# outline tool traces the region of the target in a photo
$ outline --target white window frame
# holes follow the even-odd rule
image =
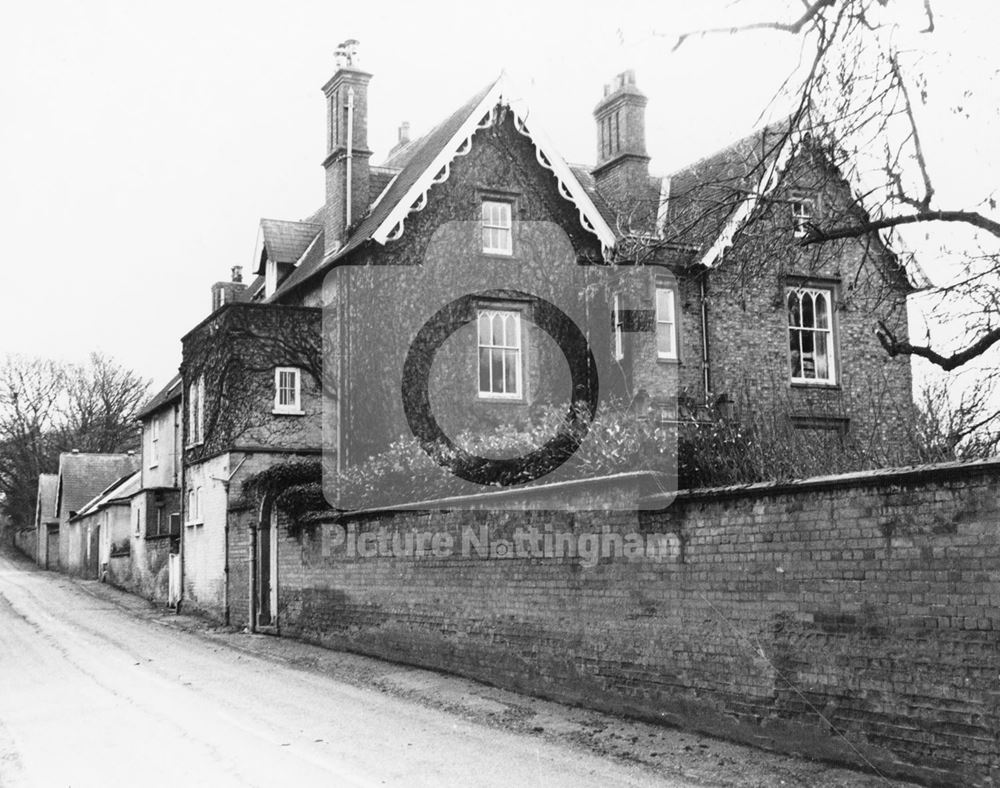
[[[149,469],[156,468],[159,462],[159,449],[160,429],[159,418],[154,415],[151,421],[150,428],[150,456]]]
[[[186,518],[186,524],[191,525],[201,524],[203,522],[202,511],[202,486],[189,487],[188,492]]]
[[[477,333],[476,382],[479,398],[488,399],[519,400],[523,399],[523,371],[524,357],[521,324],[521,314],[517,309],[481,308],[477,312]],[[502,370],[506,370],[506,353],[512,351],[516,352],[515,383],[515,391],[510,392],[505,391],[499,392],[492,391],[492,354],[498,351],[503,353]],[[494,317],[513,317],[515,335],[513,344],[494,345],[491,336],[485,344],[481,331],[482,319],[485,315],[491,324]],[[480,361],[484,349],[490,353],[491,361],[489,365],[490,375],[490,390],[483,391],[480,375]]]
[[[615,361],[623,361],[625,356],[624,349],[624,325],[622,317],[621,298],[619,293],[613,293],[612,310],[613,342],[613,357]]]
[[[792,285],[785,288],[785,305],[789,342],[788,358],[790,379],[793,384],[802,385],[828,386],[836,385],[838,380],[837,365],[836,336],[834,321],[834,288],[827,286],[800,286]],[[805,360],[807,355],[802,349],[802,337],[807,331],[813,335],[813,362],[815,371],[816,347],[816,336],[821,335],[826,337],[827,356],[827,376],[822,378],[818,377],[807,377],[803,374],[795,377],[791,347],[794,332],[798,332],[799,360],[800,374],[805,372]],[[801,324],[803,319],[802,300],[804,294],[813,299],[813,326],[793,325],[789,303],[792,294],[797,295],[799,302],[799,319]],[[827,304],[827,326],[822,327],[817,326],[815,303],[817,296],[825,297]]]
[[[678,360],[678,341],[676,295],[676,289],[670,286],[657,284],[655,288],[654,297],[655,322],[654,331],[654,343],[658,360]],[[659,348],[658,337],[660,325],[670,326],[671,346],[670,351],[661,351]],[[669,318],[661,314],[660,305],[660,293],[667,293],[670,313]]]
[[[204,375],[201,375],[188,386],[188,447],[194,447],[202,444],[204,439]]]
[[[807,232],[806,224],[812,221],[814,217],[814,201],[809,198],[803,197],[790,200],[790,207],[793,230],[793,234],[795,238],[802,238],[806,236]]]
[[[513,240],[512,219],[513,207],[511,202],[497,199],[483,199],[481,213],[482,239],[482,250],[486,254],[509,256],[513,255]],[[491,213],[493,208],[498,208],[499,216],[495,216]],[[494,244],[492,237],[494,233],[500,245]]]
[[[283,415],[304,415],[301,406],[301,369],[293,367],[276,367],[274,381],[275,391],[273,413]],[[292,402],[281,403],[281,392],[289,388],[281,386],[281,378],[283,374],[290,374],[294,377],[292,390],[294,397]]]

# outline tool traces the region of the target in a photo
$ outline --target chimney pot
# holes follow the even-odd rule
[[[404,144],[410,142],[410,123],[407,121],[403,121],[400,125],[398,131],[398,144]]]
[[[78,448],[73,448],[75,449],[72,449],[71,453],[75,455],[79,454],[80,452]]]
[[[242,272],[242,265],[236,265],[231,268],[232,273],[231,280],[235,283],[242,283],[243,279]]]

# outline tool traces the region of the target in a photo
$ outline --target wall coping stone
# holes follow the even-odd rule
[[[326,522],[347,518],[360,518],[396,512],[446,511],[458,507],[474,509],[489,509],[492,502],[542,497],[556,493],[571,492],[589,489],[596,485],[604,488],[632,485],[642,486],[655,485],[662,475],[652,471],[631,471],[611,475],[522,487],[512,489],[492,490],[488,492],[424,500],[382,507],[345,511],[330,510],[314,513],[304,518],[312,522]],[[671,493],[660,493],[670,497]],[[637,504],[641,496],[636,495]]]
[[[717,500],[740,497],[760,497],[856,487],[878,487],[940,481],[965,480],[972,476],[1000,475],[1000,457],[992,457],[984,460],[966,461],[956,461],[861,471],[812,477],[796,480],[774,481],[719,487],[682,490],[673,495],[652,495],[643,499],[644,508],[652,509],[663,508],[675,501]],[[663,500],[664,506],[656,507],[657,500]]]

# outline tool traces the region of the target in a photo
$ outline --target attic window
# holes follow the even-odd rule
[[[511,203],[492,200],[484,200],[482,204],[482,227],[483,249],[484,253],[506,255],[512,255],[512,236]]]
[[[814,208],[813,201],[808,198],[800,198],[790,201],[791,214],[794,237],[799,238],[805,237],[807,233],[807,224],[813,221],[814,213]]]

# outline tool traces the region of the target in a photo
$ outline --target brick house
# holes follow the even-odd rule
[[[596,108],[597,166],[571,166],[554,150],[504,76],[484,88],[423,137],[411,140],[407,123],[384,163],[372,166],[366,125],[370,74],[358,68],[354,42],[346,42],[335,75],[323,86],[327,107],[326,204],[303,221],[261,220],[254,282],[214,285],[212,314],[183,338],[184,445],[184,596],[194,605],[235,623],[275,628],[282,606],[276,578],[281,541],[270,509],[249,510],[239,491],[241,479],[272,464],[314,455],[332,442],[342,463],[359,461],[411,429],[400,398],[400,380],[385,371],[403,368],[407,346],[371,341],[372,326],[388,336],[414,336],[427,316],[428,298],[477,280],[489,282],[461,305],[464,326],[448,341],[431,395],[447,429],[459,430],[478,419],[502,424],[528,420],[537,407],[574,397],[558,351],[539,328],[538,299],[588,310],[592,325],[608,327],[588,337],[590,349],[611,376],[601,384],[655,418],[676,419],[680,408],[705,413],[732,403],[779,411],[801,434],[823,440],[857,434],[894,446],[900,426],[913,418],[909,361],[885,356],[871,330],[870,305],[881,304],[883,317],[905,337],[905,298],[917,287],[879,237],[801,250],[800,230],[810,218],[843,210],[851,189],[811,148],[808,135],[764,130],[664,179],[649,175],[645,141],[645,98],[628,71],[607,86]],[[629,271],[628,284],[606,284],[594,295],[590,278],[612,262]],[[323,338],[335,351],[337,373],[323,366]],[[517,267],[516,288],[490,277]],[[429,295],[415,272],[419,266],[435,286]],[[357,278],[331,276],[351,267]]]
[[[180,375],[176,375],[145,404],[136,416],[140,426],[140,467],[123,512],[115,512],[125,523],[116,523],[111,540],[106,546],[109,556],[106,578],[111,583],[158,602],[169,602],[170,571],[179,576],[180,529],[181,515],[180,488],[181,464],[180,460],[182,392]]]
[[[139,492],[141,474],[137,471],[115,481],[85,505],[69,521],[80,533],[85,552],[83,563],[85,577],[105,579],[113,574],[115,562],[128,564],[129,552],[123,549],[128,546],[132,523],[131,510],[131,499]]]
[[[74,519],[84,506],[116,481],[137,470],[139,458],[132,452],[117,454],[84,453],[73,451],[60,453],[55,498],[55,517],[58,522],[58,541],[47,539],[47,567],[93,579],[98,577],[99,531],[88,531],[80,521]],[[57,544],[58,555],[50,554]]]
[[[182,538],[183,562],[183,597],[185,605],[224,620],[246,622],[248,613],[231,615],[230,610],[249,610],[249,588],[235,578],[245,576],[250,563],[262,564],[264,608],[275,592],[268,579],[270,538],[259,549],[253,541],[257,534],[245,528],[230,527],[246,512],[240,489],[244,479],[270,466],[320,454],[321,446],[322,412],[319,364],[320,312],[318,308],[266,304],[248,299],[264,279],[245,288],[227,288],[234,297],[221,303],[213,296],[214,312],[182,338],[183,411],[181,416],[183,515]],[[264,628],[269,620],[266,614],[257,619]]]

